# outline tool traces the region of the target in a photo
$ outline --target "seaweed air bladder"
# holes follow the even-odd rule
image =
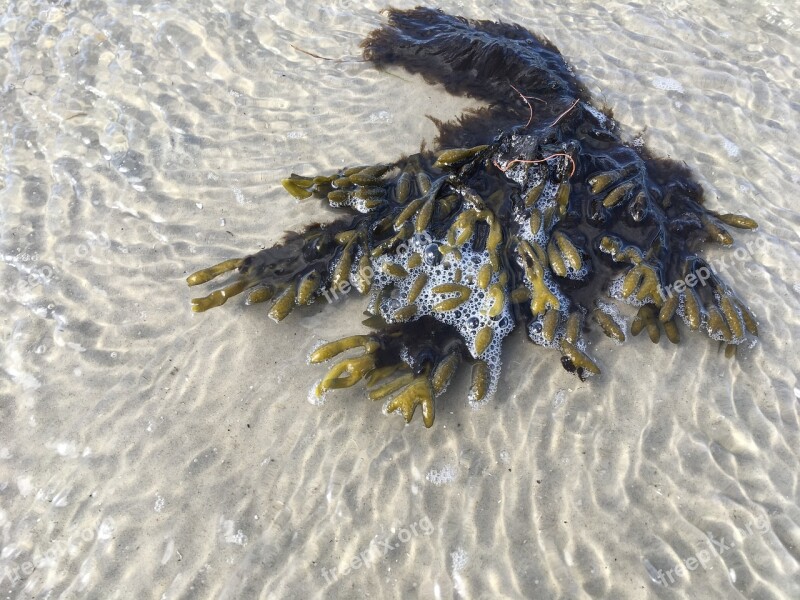
[[[369,298],[364,331],[313,349],[310,363],[333,363],[311,392],[317,396],[364,382],[370,399],[383,401],[388,412],[400,412],[408,423],[419,406],[426,428],[434,423],[435,403],[462,364],[471,368],[470,404],[486,403],[498,387],[503,341],[516,327],[523,327],[534,344],[558,351],[563,367],[581,378],[601,373],[598,361],[588,354],[582,333],[594,326],[619,343],[626,337],[616,306],[630,304],[636,312],[629,333],[645,331],[656,344],[663,333],[676,345],[683,329],[702,332],[725,344],[728,355],[757,331],[756,317],[697,253],[705,244],[732,245],[729,228],[754,229],[757,223],[744,216],[712,212],[703,206],[703,191],[687,167],[625,143],[610,112],[598,109],[552,43],[516,25],[462,19],[426,7],[403,11],[388,9],[388,22],[363,40],[364,57],[379,68],[400,67],[453,94],[483,100],[485,106],[439,126],[436,148],[396,160],[314,176],[291,175],[281,183],[300,202],[323,201],[343,211],[340,219],[287,235],[281,243],[249,256],[227,260],[188,277],[189,286],[205,284],[225,274],[231,279],[222,287],[191,303],[199,313],[244,293],[246,304],[272,303],[267,314],[277,322],[346,283]],[[699,272],[704,285],[679,286]]]

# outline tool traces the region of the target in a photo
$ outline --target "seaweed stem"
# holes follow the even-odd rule
[[[571,106],[560,115],[559,116],[549,127],[553,127],[564,117],[576,106],[580,99],[576,99]]]
[[[570,178],[575,174],[576,167],[574,159],[568,153],[554,153],[541,159],[531,160],[515,159],[508,162],[504,168],[499,165],[494,159],[493,164],[501,171],[505,173],[514,163],[533,164],[541,163],[558,156],[564,156],[569,160],[572,166],[569,178]]]
[[[526,96],[516,87],[510,83],[509,84],[519,95],[527,105],[529,109],[529,118],[525,126],[527,128],[530,124],[533,118],[533,108],[528,99],[533,99],[538,100],[546,104],[546,101],[542,100],[542,99],[535,96]]]

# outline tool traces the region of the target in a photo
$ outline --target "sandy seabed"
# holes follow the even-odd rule
[[[323,371],[304,363],[314,344],[359,331],[366,300],[358,297],[296,313],[279,325],[237,301],[208,313],[192,315],[184,278],[193,270],[276,243],[283,232],[332,215],[316,203],[296,203],[278,184],[283,176],[395,159],[436,134],[428,115],[449,120],[471,104],[400,72],[381,73],[360,59],[359,41],[383,21],[376,2],[128,2],[11,0],[0,15],[0,247],[3,259],[0,275],[0,594],[4,598],[736,598],[800,598],[800,423],[798,186],[800,12],[793,3],[666,0],[657,6],[630,2],[440,2],[445,12],[520,23],[554,41],[597,100],[611,106],[622,128],[658,153],[687,162],[705,187],[711,209],[744,213],[760,222],[758,231],[737,233],[735,250],[706,253],[759,318],[760,341],[731,362],[703,335],[686,335],[678,347],[637,337],[620,346],[599,335],[590,339],[604,373],[583,383],[560,367],[559,357],[514,334],[505,344],[503,378],[494,401],[475,411],[466,406],[463,377],[439,403],[433,429],[384,414],[359,388],[331,394],[323,407],[307,402],[307,392]]]

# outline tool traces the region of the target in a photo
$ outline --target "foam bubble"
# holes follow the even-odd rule
[[[653,86],[659,89],[667,91],[676,91],[680,93],[684,93],[684,89],[681,83],[676,80],[671,78],[657,76],[652,78],[651,82]]]
[[[313,385],[309,390],[307,395],[307,399],[309,403],[315,406],[321,406],[325,404],[327,400],[327,392],[324,392],[320,395],[317,394],[321,380]]]
[[[426,479],[433,484],[439,486],[449,483],[455,480],[458,474],[458,468],[451,465],[444,465],[440,470],[432,469],[426,474]]]

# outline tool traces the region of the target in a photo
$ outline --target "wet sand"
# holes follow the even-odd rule
[[[746,214],[761,223],[756,232],[736,232],[734,250],[705,253],[759,318],[760,341],[733,361],[703,335],[686,335],[679,346],[637,337],[620,346],[598,334],[589,339],[604,373],[583,383],[563,370],[558,357],[515,334],[505,343],[503,376],[495,400],[476,411],[465,404],[467,383],[462,376],[442,399],[432,430],[383,412],[360,388],[332,393],[322,407],[307,402],[307,392],[323,371],[305,361],[314,344],[363,330],[364,297],[300,310],[278,326],[260,309],[235,301],[205,314],[191,313],[188,273],[279,241],[283,232],[333,215],[314,202],[298,203],[280,188],[281,177],[395,159],[436,135],[428,115],[448,120],[472,104],[401,72],[382,73],[361,61],[358,43],[381,22],[380,4],[293,2],[170,3],[12,2],[0,16],[1,143],[0,226],[3,349],[0,362],[0,591],[5,598],[776,598],[800,598],[800,433],[797,343],[800,332],[797,73],[800,12],[790,5],[670,1],[655,8],[634,3],[440,2],[446,12],[519,23],[553,40],[595,97],[610,106],[624,130],[660,154],[684,161],[698,174],[712,209]]]

